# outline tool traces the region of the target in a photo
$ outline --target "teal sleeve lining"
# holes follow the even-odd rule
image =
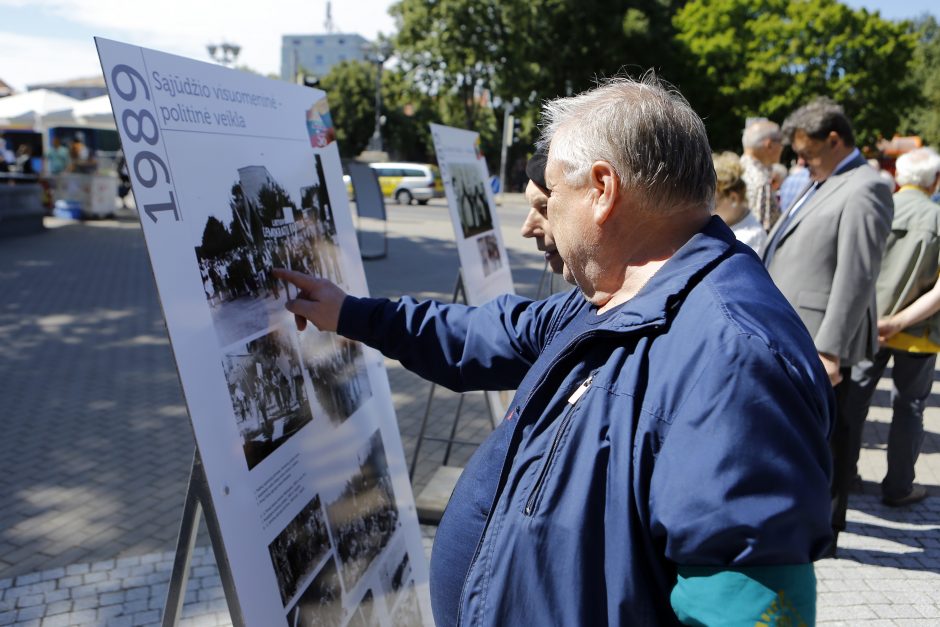
[[[679,620],[686,625],[702,626],[793,627],[814,625],[816,610],[816,579],[813,564],[739,568],[679,566],[677,583],[671,594],[671,604]]]

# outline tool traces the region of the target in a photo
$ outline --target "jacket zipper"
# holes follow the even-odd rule
[[[593,379],[593,373],[572,393],[567,402],[569,406],[562,421],[559,425],[553,438],[551,446],[542,466],[539,474],[524,508],[524,514],[531,517],[535,510],[535,506],[541,492],[553,459],[556,454],[562,438],[569,424],[574,413],[574,408],[577,403],[590,387]]]
[[[605,330],[588,332],[576,338],[574,342],[563,350],[544,370],[530,389],[524,402],[516,406],[517,410],[516,416],[517,424],[521,423],[521,413],[541,386],[547,379],[552,367],[563,359],[568,357],[588,339],[608,334],[619,335],[624,332],[609,332]],[[484,525],[483,531],[473,554],[462,585],[458,602],[457,626],[460,627],[463,623],[463,603],[468,583],[484,543],[493,515],[493,511],[497,504],[501,486],[497,492]],[[644,324],[630,330],[626,334],[651,327],[663,326],[659,324]],[[511,468],[512,463],[508,458],[504,461],[504,465],[508,462]]]

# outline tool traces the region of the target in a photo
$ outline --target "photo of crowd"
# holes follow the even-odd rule
[[[490,233],[476,239],[481,258],[483,271],[484,276],[488,276],[502,267],[502,261],[497,239],[494,234]]]
[[[457,211],[465,239],[480,233],[493,230],[493,224],[485,182],[481,174],[479,164],[472,163],[449,163],[447,168],[457,205]]]
[[[350,417],[364,402],[373,395],[362,348],[360,344],[332,333],[319,332],[311,326],[300,337],[300,347],[302,362],[313,385],[316,400],[334,425],[340,424]]]
[[[339,627],[343,621],[342,591],[335,561],[332,557],[326,563],[303,593],[301,597],[287,615],[287,620],[289,627]]]
[[[397,602],[392,612],[392,618],[391,622],[394,627],[410,627],[423,624],[414,580],[410,580],[398,596]]]
[[[346,627],[378,627],[381,623],[377,615],[375,606],[376,600],[371,589],[367,590]]]
[[[302,583],[308,579],[330,549],[329,536],[319,494],[309,502],[281,532],[268,547],[274,567],[283,605],[287,605],[297,592]]]
[[[289,332],[281,326],[268,334],[235,347],[223,357],[224,371],[238,426],[243,442],[243,448],[249,469],[253,468],[284,443],[295,433],[312,420],[311,408],[307,396],[299,357],[291,344]]]
[[[342,492],[327,507],[327,516],[341,566],[343,582],[347,590],[351,590],[373,561],[384,549],[400,523],[385,452],[380,432],[376,430],[357,454],[358,469],[346,482]]]
[[[229,218],[210,215],[206,220],[196,252],[204,290],[220,345],[224,347],[269,327],[271,317],[283,317],[283,304],[291,296],[288,285],[273,279],[271,268],[282,267],[327,277],[341,285],[342,275],[333,214],[324,180],[322,163],[318,154],[316,159],[318,182],[296,190],[297,200],[278,182],[264,166],[247,166],[238,169],[238,178],[231,187],[226,208],[216,211]]]

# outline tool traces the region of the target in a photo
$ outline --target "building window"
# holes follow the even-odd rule
[[[315,64],[317,65],[321,65],[324,63],[324,59],[323,55],[316,55],[315,58]]]
[[[340,45],[344,45],[345,44],[345,40],[343,38],[339,38],[338,40],[338,44]]]
[[[323,45],[324,42],[323,39],[318,38],[314,40],[314,44],[318,46]]]

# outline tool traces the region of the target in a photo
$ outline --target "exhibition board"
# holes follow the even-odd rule
[[[166,324],[235,589],[240,613],[247,625],[430,625],[427,566],[382,356],[369,348],[310,326],[300,333],[283,305],[297,290],[272,276],[271,268],[284,267],[329,278],[353,295],[368,295],[325,92],[99,38],[97,45],[129,171]]]

